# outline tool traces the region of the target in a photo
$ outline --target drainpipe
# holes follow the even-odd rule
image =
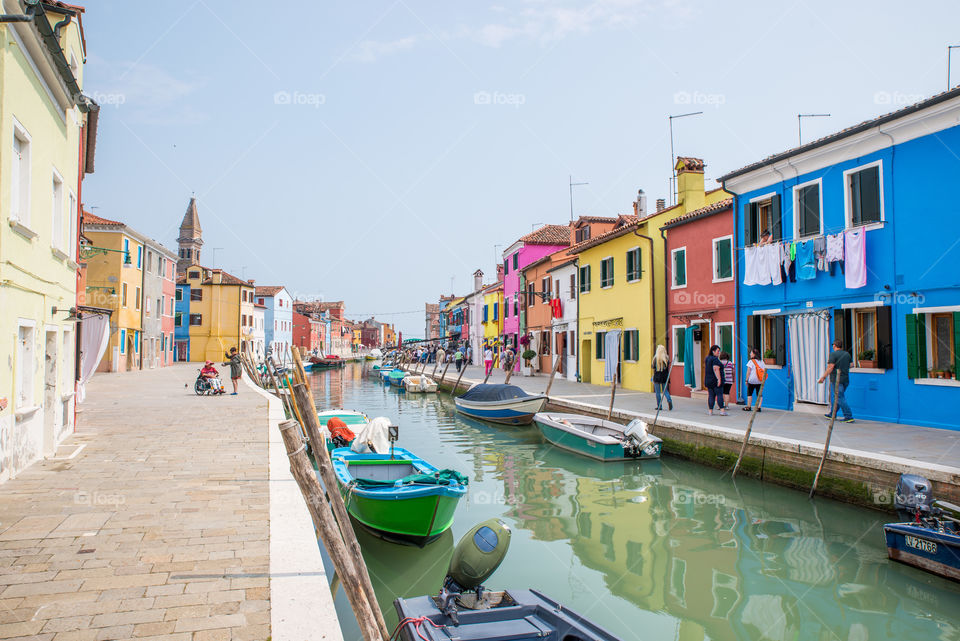
[[[635,236],[645,239],[648,243],[651,266],[650,291],[651,295],[651,332],[652,344],[651,359],[656,350],[657,333],[656,330],[656,296],[654,280],[655,276],[654,247],[653,240],[651,237],[638,233],[636,226],[633,230]],[[664,270],[664,279],[666,276],[666,270]],[[666,287],[666,280],[664,283]]]
[[[577,255],[574,265],[576,277],[575,281],[577,289],[576,296],[576,305],[575,332],[576,340],[579,340],[580,335],[579,332],[579,304],[580,298],[579,293],[580,285],[579,258]],[[580,344],[575,344],[575,367],[576,365],[575,375],[577,383],[581,381],[580,362],[582,357]]]
[[[736,358],[735,362],[738,368],[744,363],[742,343],[739,339],[744,329],[741,325],[739,298],[739,277],[738,244],[739,233],[738,224],[739,219],[738,214],[739,198],[740,194],[735,193],[727,187],[725,181],[721,181],[721,185],[724,191],[733,195],[732,207],[733,227],[733,266],[734,284],[735,344]],[[743,376],[735,376],[738,383],[738,400],[745,397],[745,391],[742,387],[745,381],[741,380]]]
[[[0,23],[30,22],[34,20],[34,17],[40,8],[39,0],[25,0],[25,14],[4,14],[0,15]]]
[[[56,24],[53,28],[54,37],[59,39],[60,30],[66,26],[71,22],[72,18],[72,14],[67,14],[64,19]]]

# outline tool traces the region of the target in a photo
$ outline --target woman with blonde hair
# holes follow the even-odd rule
[[[657,346],[655,354],[652,363],[653,375],[652,379],[656,396],[657,406],[657,410],[662,410],[662,396],[666,398],[668,409],[672,411],[673,405],[668,386],[671,363],[665,347],[663,344]]]

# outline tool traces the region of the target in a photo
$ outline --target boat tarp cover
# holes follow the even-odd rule
[[[464,475],[454,470],[449,469],[445,469],[433,474],[422,473],[409,475],[397,480],[375,480],[371,479],[355,478],[354,483],[357,487],[366,488],[385,487],[394,486],[398,481],[403,485],[409,485],[413,484],[422,485],[449,485],[457,483],[465,487],[468,483],[468,478]]]
[[[531,396],[518,386],[503,384],[481,384],[473,387],[458,398],[465,400],[479,402],[486,402],[503,401]]]

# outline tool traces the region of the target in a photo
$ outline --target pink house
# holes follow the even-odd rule
[[[503,276],[504,298],[503,330],[507,345],[516,351],[518,346],[518,335],[520,331],[520,312],[524,305],[520,298],[522,289],[520,279],[522,270],[527,266],[546,256],[570,245],[570,225],[545,225],[522,237],[503,252]]]
[[[161,332],[164,339],[160,342],[164,348],[160,356],[161,367],[171,365],[174,361],[175,304],[176,288],[175,272],[176,264],[176,259],[166,259],[164,263],[162,278],[162,294],[161,301],[165,308],[160,310],[161,322]]]

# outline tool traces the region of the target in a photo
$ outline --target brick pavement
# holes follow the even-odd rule
[[[0,638],[64,641],[98,641],[126,638],[196,641],[266,639],[270,636],[269,563],[269,503],[266,401],[241,385],[240,396],[201,398],[191,392],[196,368],[184,365],[165,369],[95,376],[88,386],[88,399],[78,417],[78,432],[59,449],[57,457],[36,464],[0,487]]]

